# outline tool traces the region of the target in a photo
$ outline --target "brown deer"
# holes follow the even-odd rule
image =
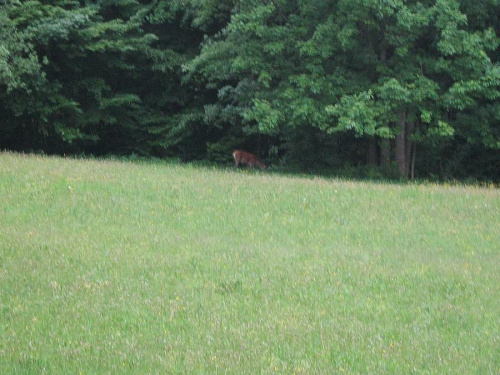
[[[265,169],[266,165],[259,160],[256,156],[248,152],[237,150],[235,150],[232,155],[233,155],[235,162],[235,167],[238,168],[239,164],[246,164],[251,169],[256,165],[260,167],[261,169]]]

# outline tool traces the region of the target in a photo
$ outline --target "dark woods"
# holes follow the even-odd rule
[[[229,165],[233,149],[249,150],[277,167],[314,172],[340,173],[355,177],[416,178],[500,180],[500,10],[496,1],[471,2],[464,0],[407,1],[394,2],[338,0],[309,1],[196,1],[192,0],[87,2],[65,1],[4,1],[0,5],[0,149],[43,152],[57,154],[134,155],[213,161]]]

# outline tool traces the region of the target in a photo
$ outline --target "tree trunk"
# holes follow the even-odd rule
[[[396,136],[395,141],[395,158],[399,172],[402,177],[408,177],[409,162],[407,164],[407,153],[406,130],[406,114],[403,110],[400,114],[400,120],[398,124],[399,132]]]
[[[411,164],[410,179],[413,180],[415,179],[415,167],[416,149],[416,144],[414,141],[412,144],[412,151]]]
[[[391,159],[391,141],[388,139],[382,138],[380,144],[380,163],[382,167],[389,167]]]
[[[411,141],[411,146],[412,144],[411,151],[411,165],[410,176],[411,180],[415,180],[415,164],[417,148],[417,144],[415,141]],[[416,133],[418,130],[419,123],[418,121],[412,124],[411,133],[412,134]]]
[[[374,166],[378,165],[377,138],[373,136],[369,138],[369,142],[367,150],[367,158],[366,160],[368,165],[374,165]]]
[[[414,122],[408,122],[406,123],[405,132],[405,151],[406,153],[405,158],[406,168],[405,166],[406,173],[406,177],[411,177],[409,178],[414,179],[409,175],[411,175],[412,165],[412,158],[414,150],[414,143],[410,138],[414,131],[415,126]]]

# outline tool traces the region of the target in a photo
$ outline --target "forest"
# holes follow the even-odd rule
[[[199,160],[229,166],[233,149],[249,150],[277,169],[373,178],[500,181],[500,0],[155,0],[1,0],[0,5],[0,150],[67,155],[110,155]]]

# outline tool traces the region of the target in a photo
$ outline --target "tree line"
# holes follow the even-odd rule
[[[139,155],[228,163],[235,148],[249,150],[275,165],[309,171],[326,171],[411,178],[474,178],[500,181],[500,0],[190,0],[149,1],[131,0],[2,0],[0,6],[0,149],[27,151],[38,150],[54,154]]]

